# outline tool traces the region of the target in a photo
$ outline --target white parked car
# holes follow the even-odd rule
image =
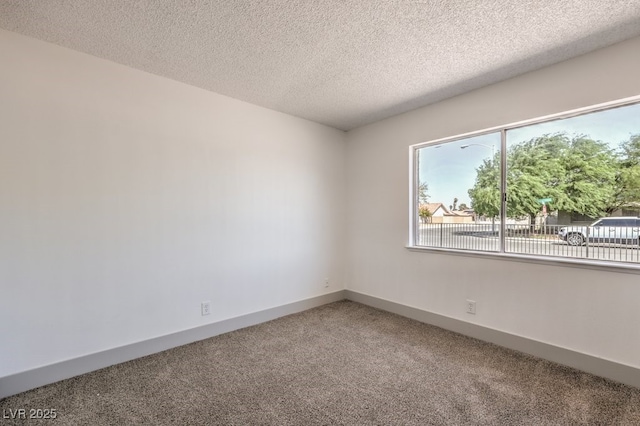
[[[640,219],[636,217],[605,217],[597,220],[589,226],[575,226],[561,227],[558,233],[559,237],[570,245],[575,246],[583,245],[585,242],[623,244],[640,244],[639,237]]]

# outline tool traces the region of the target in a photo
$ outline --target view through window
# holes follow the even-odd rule
[[[603,261],[640,263],[640,103],[635,103],[514,128],[508,128],[435,144],[425,144],[415,148],[416,185],[415,240],[416,246],[596,260]]]

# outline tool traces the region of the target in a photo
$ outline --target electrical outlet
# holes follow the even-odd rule
[[[466,302],[466,311],[467,313],[475,315],[476,313],[476,301],[471,300],[467,299]]]
[[[330,286],[330,282],[329,278],[325,278],[324,285],[325,288],[328,288]]]
[[[202,316],[209,315],[211,312],[211,302],[209,301],[203,301],[201,304],[201,314]]]

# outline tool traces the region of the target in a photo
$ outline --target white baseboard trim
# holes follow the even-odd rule
[[[281,317],[345,299],[344,289],[335,292],[240,316],[136,343],[103,351],[18,373],[0,378],[0,399],[35,388],[117,364],[225,333],[272,320]]]
[[[448,317],[350,290],[340,290],[331,293],[303,300],[179,332],[37,368],[0,378],[0,399],[35,388],[117,364],[225,333],[254,325],[330,303],[346,299],[413,319],[445,329],[535,356],[635,387],[640,388],[640,369],[567,349]]]
[[[345,290],[346,299],[406,317],[484,341],[531,355],[635,387],[640,388],[640,369],[542,342],[530,339],[426,311],[350,290]]]

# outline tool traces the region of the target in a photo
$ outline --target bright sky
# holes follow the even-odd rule
[[[452,205],[454,197],[458,198],[458,204],[464,203],[470,206],[470,199],[467,191],[474,185],[477,167],[486,159],[490,158],[493,148],[497,153],[500,149],[500,133],[495,133],[419,149],[420,163],[420,181],[428,183],[429,202],[441,202],[447,206]],[[510,146],[542,135],[564,132],[571,136],[583,134],[593,139],[605,142],[615,149],[632,135],[640,133],[640,104],[636,104],[570,118],[518,128],[507,132],[507,145]],[[471,145],[463,150],[464,145]]]

